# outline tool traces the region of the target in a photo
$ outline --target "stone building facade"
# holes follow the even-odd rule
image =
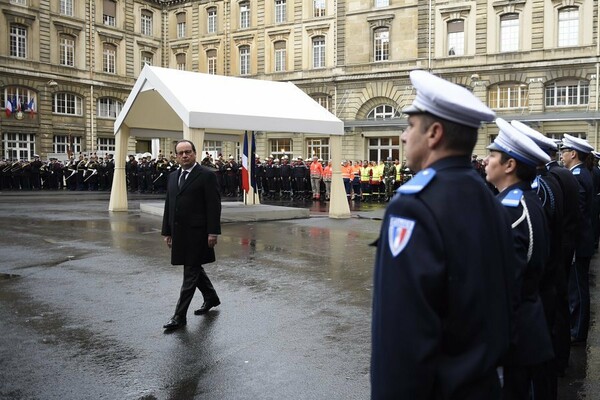
[[[564,132],[584,137],[598,148],[600,49],[597,2],[593,0],[473,0],[469,1],[401,0],[202,0],[198,1],[122,0],[8,0],[0,2],[0,133],[2,157],[28,159],[35,153],[42,155],[65,154],[70,145],[75,153],[114,152],[113,124],[144,64],[199,72],[292,82],[345,122],[342,158],[380,160],[390,156],[402,159],[402,146],[399,137],[407,122],[399,111],[412,101],[415,94],[407,75],[411,69],[426,69],[469,89],[504,118],[526,121],[545,134],[558,139]],[[257,152],[259,156],[276,155],[329,157],[329,138],[302,133],[257,132]],[[151,152],[169,154],[173,143],[165,139],[133,140],[129,144],[129,153]],[[208,130],[204,150],[239,155],[240,144],[211,140]],[[493,124],[482,127],[475,153],[482,155],[498,129]]]

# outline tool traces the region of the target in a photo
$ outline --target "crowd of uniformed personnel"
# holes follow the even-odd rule
[[[95,154],[88,155],[80,154],[77,159],[73,155],[66,161],[61,161],[56,158],[51,158],[47,161],[42,161],[36,153],[32,161],[6,160],[0,161],[0,190],[52,190],[105,191],[111,189],[115,166],[113,157],[110,153],[103,157],[99,157]]]

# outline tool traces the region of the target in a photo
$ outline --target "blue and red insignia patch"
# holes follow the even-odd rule
[[[414,220],[391,216],[389,220],[388,229],[388,238],[390,251],[394,257],[401,253],[408,243],[411,237],[415,224]]]

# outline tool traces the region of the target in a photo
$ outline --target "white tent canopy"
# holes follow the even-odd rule
[[[268,81],[215,75],[146,66],[140,75],[114,126],[115,135],[124,123],[131,129],[131,134],[135,135],[137,130],[149,130],[154,134],[158,131],[171,131],[180,135],[182,131],[182,123],[191,128],[200,128],[210,132],[236,131],[231,133],[238,134],[246,130],[259,131],[295,132],[342,135],[344,126],[342,122],[292,83]]]
[[[344,123],[292,83],[268,81],[206,74],[149,66],[145,65],[113,127],[116,137],[116,165],[109,209],[113,211],[127,211],[127,197],[124,160],[127,154],[127,144],[130,136],[141,137],[187,139],[199,144],[203,143],[205,138],[226,140],[239,141],[244,131],[260,131],[293,132],[332,135],[330,143],[333,165],[332,196],[330,206],[330,217],[343,218],[350,216],[340,172],[341,154],[341,136],[344,132]]]

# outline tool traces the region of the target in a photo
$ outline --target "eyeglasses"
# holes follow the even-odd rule
[[[566,149],[562,149],[561,152],[562,153],[573,151],[573,149],[565,148]]]
[[[184,154],[187,155],[191,155],[193,152],[193,150],[183,150],[185,151],[180,151],[176,153],[179,156],[183,156]]]

